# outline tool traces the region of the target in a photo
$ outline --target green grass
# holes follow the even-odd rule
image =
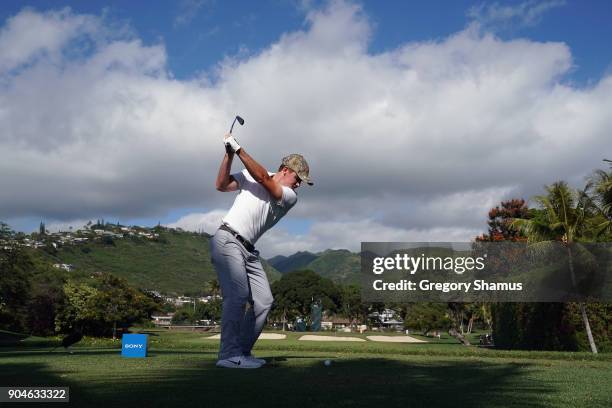
[[[205,339],[211,334],[152,331],[150,335],[150,356],[145,359],[126,359],[119,356],[120,343],[107,339],[84,338],[71,356],[63,351],[47,352],[57,339],[29,338],[18,347],[0,347],[0,386],[64,385],[70,387],[71,400],[79,406],[113,406],[131,404],[146,406],[274,407],[279,406],[417,406],[490,407],[494,406],[551,407],[612,406],[612,354],[593,356],[587,353],[529,352],[498,351],[449,343],[408,344],[367,342],[309,342],[297,340],[303,333],[288,333],[287,340],[260,340],[255,350],[256,355],[269,359],[269,365],[257,370],[226,370],[215,368],[218,340]],[[321,363],[326,359],[334,360],[330,368]]]
[[[28,335],[13,332],[4,330],[0,330],[0,346],[5,345],[13,345],[17,344],[21,341],[28,337]]]

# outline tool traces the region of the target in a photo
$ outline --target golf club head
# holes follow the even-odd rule
[[[244,125],[244,119],[241,117],[237,115],[234,120],[230,129],[230,134],[232,133],[235,122],[238,121],[241,126]]]

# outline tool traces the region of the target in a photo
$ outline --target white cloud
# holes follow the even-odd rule
[[[190,24],[193,20],[201,11],[204,6],[210,6],[212,2],[211,0],[181,0],[179,3],[179,10],[174,19],[174,26],[177,27],[184,26]]]
[[[51,232],[72,231],[76,231],[83,228],[87,225],[90,220],[86,220],[80,219],[82,220],[73,220],[65,222],[52,222],[45,225],[45,229]],[[96,220],[93,220],[94,224]]]
[[[319,252],[328,249],[347,249],[359,253],[361,242],[468,242],[481,232],[477,229],[436,227],[423,229],[406,229],[384,225],[371,219],[348,222],[320,222],[313,224],[308,233],[304,234],[294,234],[282,229],[271,230],[261,238],[257,245],[263,256],[267,258],[280,254],[289,255],[299,251]]]
[[[30,216],[59,221],[105,217],[115,219],[154,217],[177,208],[229,208],[234,196],[215,191],[214,182],[223,152],[221,139],[235,113],[243,114],[247,124],[234,132],[245,149],[270,170],[277,167],[281,157],[295,151],[307,156],[316,186],[299,188],[299,203],[288,216],[311,219],[314,223],[307,236],[285,236],[273,229],[261,242],[272,251],[329,247],[353,247],[364,237],[463,237],[485,228],[486,209],[505,198],[530,196],[558,178],[578,183],[599,163],[612,131],[612,77],[607,76],[586,89],[565,83],[563,77],[573,68],[572,53],[565,43],[502,39],[473,25],[439,41],[408,42],[392,51],[375,54],[367,51],[370,38],[376,34],[360,6],[333,0],[326,8],[309,11],[303,30],[286,34],[259,53],[222,61],[214,80],[178,81],[168,71],[164,44],[146,44],[132,34],[108,34],[107,21],[66,11],[45,14],[27,10],[8,20],[0,33],[0,43],[7,49],[14,39],[31,38],[40,26],[57,35],[40,43],[30,42],[0,58],[3,75],[0,90],[0,214],[7,220]],[[78,53],[80,41],[95,36],[87,52]],[[190,225],[201,221],[184,219],[176,222]],[[29,25],[13,23],[28,18]]]
[[[543,14],[552,9],[562,6],[566,4],[565,0],[557,0],[541,1],[529,0],[518,4],[510,5],[502,5],[496,2],[492,3],[484,3],[471,7],[467,13],[468,17],[481,24],[490,28],[504,28],[504,26],[513,25],[520,27],[523,26],[533,26],[539,23]]]
[[[0,32],[0,75],[14,69],[24,64],[32,63],[37,57],[44,57],[59,62],[61,58],[61,50],[69,41],[79,37],[88,37],[100,30],[97,18],[86,15],[75,15],[67,8],[62,10],[45,13],[40,13],[32,10],[26,9],[8,20]]]
[[[178,220],[176,222],[165,225],[170,228],[180,228],[184,230],[197,232],[202,231],[213,234],[221,224],[221,219],[227,212],[227,210],[214,210],[207,213],[193,213],[182,217]]]

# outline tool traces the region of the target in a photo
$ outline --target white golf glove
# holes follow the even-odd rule
[[[234,153],[238,151],[241,147],[231,134],[227,134],[224,139],[224,142],[225,146],[231,148],[231,149]]]

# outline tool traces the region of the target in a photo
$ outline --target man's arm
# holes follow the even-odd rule
[[[230,151],[225,153],[225,155],[220,166],[218,174],[216,181],[216,190],[223,192],[228,192],[235,191],[239,188],[238,183],[230,174],[232,161],[234,153]]]
[[[264,168],[245,152],[244,148],[240,148],[237,153],[236,153],[243,163],[245,167],[252,177],[259,183],[263,185],[270,194],[274,200],[278,201],[282,198],[283,194],[282,186],[270,176],[265,168]]]

